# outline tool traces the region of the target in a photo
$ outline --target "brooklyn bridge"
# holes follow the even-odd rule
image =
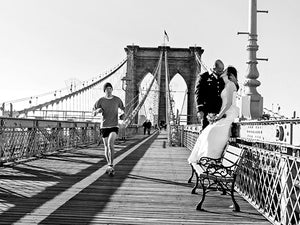
[[[195,87],[197,75],[207,68],[202,58],[206,50],[198,46],[182,48],[170,47],[165,43],[157,47],[143,47],[132,44],[124,47],[126,58],[104,73],[83,83],[71,82],[67,88],[23,99],[3,102],[1,106],[0,127],[0,224],[260,224],[300,224],[300,138],[300,120],[296,118],[287,118],[263,106],[263,97],[257,91],[259,75],[256,67],[259,60],[255,55],[258,49],[256,27],[256,0],[250,0],[248,43],[247,49],[249,58],[246,80],[238,94],[237,103],[240,109],[240,116],[232,125],[230,138],[224,154],[213,168],[214,172],[201,175],[197,172],[201,166],[188,164],[187,159],[202,129],[197,117],[195,98]],[[103,86],[107,81],[113,84],[115,94],[125,102],[125,119],[119,121],[119,133],[115,147],[115,176],[111,177],[106,174],[106,163],[100,129],[102,117],[93,115],[92,110],[93,105],[103,94]],[[179,77],[185,89],[179,111],[175,109],[176,93],[172,88],[172,80]],[[151,120],[152,126],[150,135],[144,134],[142,124],[147,119]],[[221,172],[215,173],[221,167]]]

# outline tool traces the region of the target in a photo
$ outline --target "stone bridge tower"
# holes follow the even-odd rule
[[[127,73],[126,77],[129,81],[127,83],[125,99],[125,104],[126,104],[139,95],[139,88],[138,86],[147,73],[153,73],[158,63],[161,51],[167,51],[167,55],[170,80],[178,73],[182,76],[186,83],[187,87],[187,115],[188,113],[187,122],[189,124],[196,123],[196,116],[195,87],[196,77],[201,68],[197,63],[195,57],[195,52],[198,52],[200,58],[204,50],[200,47],[178,48],[171,48],[167,46],[159,46],[158,48],[142,47],[133,45],[125,47],[125,50],[127,54]],[[165,87],[166,83],[165,76],[165,67],[164,54],[161,67],[161,75],[159,91],[160,90],[159,104],[158,121],[166,121],[166,98]],[[137,124],[137,117],[135,122]]]

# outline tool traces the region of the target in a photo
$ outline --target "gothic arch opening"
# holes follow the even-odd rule
[[[178,48],[171,48],[168,46],[158,46],[157,48],[149,47],[142,47],[134,45],[126,46],[125,50],[127,54],[127,71],[126,76],[130,81],[127,85],[128,90],[133,90],[131,91],[127,91],[125,97],[125,102],[128,103],[139,96],[139,85],[143,76],[144,78],[145,71],[153,72],[157,65],[161,52],[167,53],[168,61],[167,60],[169,74],[173,75],[179,73],[183,77],[188,88],[187,97],[187,114],[189,114],[187,123],[191,124],[196,122],[196,108],[194,98],[195,97],[194,90],[196,79],[196,75],[201,71],[195,57],[195,53],[199,54],[200,58],[204,50],[200,47]],[[166,105],[166,96],[164,91],[166,83],[164,75],[165,73],[165,61],[162,59],[161,72],[161,76],[159,80],[160,90],[158,105],[158,123],[162,122],[167,120]],[[138,124],[138,115],[134,119],[134,123]],[[155,116],[154,112],[152,116]]]
[[[143,124],[143,122],[147,119],[149,119],[153,125],[157,124],[158,116],[158,101],[159,95],[158,97],[159,89],[158,84],[156,80],[154,80],[154,82],[150,91],[140,111],[139,112],[138,120],[138,124]],[[138,88],[139,88],[139,102],[142,101],[143,97],[145,96],[148,89],[154,77],[151,73],[147,73],[141,81]]]
[[[171,79],[169,86],[170,88],[171,99],[173,111],[176,119],[178,119],[181,125],[183,125],[187,124],[187,85],[185,81],[182,76],[178,73]]]

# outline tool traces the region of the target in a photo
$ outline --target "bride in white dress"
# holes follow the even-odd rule
[[[212,122],[201,132],[188,159],[189,164],[198,162],[201,157],[220,158],[222,154],[230,135],[230,131],[231,125],[235,119],[239,114],[239,109],[236,105],[236,93],[239,87],[237,81],[237,72],[235,68],[230,66],[225,71],[221,76],[223,79],[225,84],[224,88],[221,93],[222,102],[222,106],[220,112],[216,116]]]

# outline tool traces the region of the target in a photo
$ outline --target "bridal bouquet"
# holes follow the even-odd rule
[[[207,118],[207,120],[210,122],[208,123],[213,123],[215,121],[216,115],[215,113],[208,113]]]

